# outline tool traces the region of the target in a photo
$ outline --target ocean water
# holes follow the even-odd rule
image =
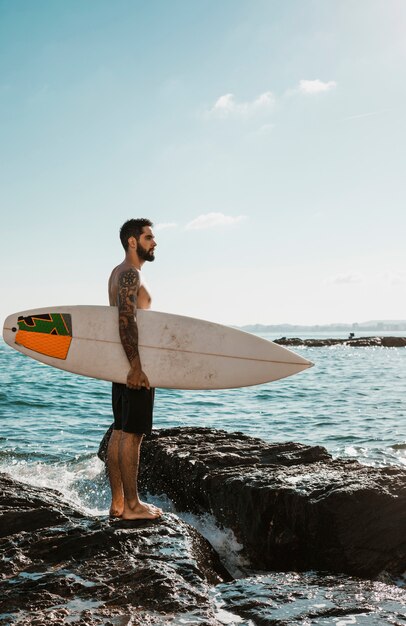
[[[324,446],[335,456],[352,457],[367,465],[406,465],[406,348],[395,348],[334,346],[319,348],[297,348],[293,349],[315,363],[314,367],[290,378],[254,387],[215,391],[157,390],[154,428],[197,425],[241,432],[272,442],[293,441]],[[0,470],[29,483],[58,489],[73,503],[89,514],[105,515],[109,504],[109,491],[102,464],[96,455],[100,440],[112,421],[109,383],[77,376],[41,364],[14,351],[0,341],[0,414],[1,418],[0,445]],[[239,555],[241,547],[227,530],[220,531],[211,516],[196,517],[185,515],[185,519],[195,525],[229,561],[228,565],[236,575],[245,568]],[[173,511],[173,505],[165,498],[157,498],[158,502]],[[276,336],[262,335],[270,340]]]

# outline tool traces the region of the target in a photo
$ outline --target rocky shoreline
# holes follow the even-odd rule
[[[350,337],[346,339],[340,338],[318,339],[312,339],[290,338],[284,337],[274,340],[274,343],[286,346],[297,346],[320,347],[340,345],[355,347],[367,347],[371,346],[382,347],[406,347],[406,337],[386,336],[371,336],[369,337]]]
[[[22,624],[29,626],[76,624],[83,626],[135,626],[160,624],[217,626],[245,624],[256,625],[319,624],[347,617],[353,624],[405,624],[406,591],[393,583],[406,567],[406,471],[399,468],[368,468],[354,461],[333,460],[324,448],[292,443],[272,444],[237,433],[201,428],[178,428],[155,431],[145,440],[140,478],[144,491],[168,495],[180,510],[214,515],[219,523],[233,530],[250,560],[250,570],[245,578],[233,579],[210,544],[194,528],[169,512],[161,521],[139,524],[86,516],[53,491],[17,482],[4,474],[0,475],[0,543],[2,552],[0,590],[0,625]],[[103,458],[107,435],[99,452]]]
[[[216,623],[209,591],[212,586],[232,580],[209,543],[191,527],[172,514],[167,514],[159,524],[145,523],[137,527],[134,523],[87,517],[66,503],[57,492],[38,488],[16,482],[3,473],[0,477],[0,501],[1,507],[0,526],[2,562],[0,588],[0,624],[44,625],[69,623],[90,624],[162,624],[163,615],[168,619],[177,614],[190,615],[195,622]]]
[[[174,428],[156,431],[145,442],[140,477],[143,488],[151,493],[165,493],[172,499],[178,510],[210,513],[224,526],[232,529],[244,548],[253,568],[258,570],[301,571],[315,569],[373,578],[384,572],[397,575],[406,570],[406,470],[396,467],[375,468],[365,466],[354,460],[333,459],[324,447],[294,443],[272,444],[243,434],[205,428]]]

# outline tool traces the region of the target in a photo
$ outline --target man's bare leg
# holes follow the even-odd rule
[[[119,447],[119,464],[124,493],[124,507],[122,515],[122,519],[154,519],[162,516],[162,510],[154,506],[140,501],[138,493],[138,472],[140,451],[143,435],[122,432]]]
[[[120,469],[119,464],[119,447],[122,434],[122,430],[113,430],[109,442],[107,452],[107,466],[112,498],[110,509],[110,515],[113,517],[121,517],[124,509],[124,495]]]

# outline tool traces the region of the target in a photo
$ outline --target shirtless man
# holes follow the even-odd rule
[[[153,223],[147,219],[130,219],[120,228],[120,239],[125,251],[125,260],[112,271],[108,287],[110,305],[118,307],[119,327],[121,341],[130,365],[126,385],[113,382],[112,401],[114,417],[114,428],[109,442],[107,455],[108,471],[112,495],[110,516],[131,520],[138,519],[154,519],[162,516],[162,510],[139,499],[137,483],[140,451],[143,435],[151,432],[154,392],[142,367],[138,350],[138,333],[136,315],[136,308],[148,309],[151,304],[151,297],[141,277],[141,269],[145,261],[153,261],[156,242],[151,228]]]

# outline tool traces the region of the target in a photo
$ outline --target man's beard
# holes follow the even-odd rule
[[[149,261],[151,262],[155,260],[154,254],[154,250],[148,251],[137,241],[137,254],[140,259],[144,261]]]

